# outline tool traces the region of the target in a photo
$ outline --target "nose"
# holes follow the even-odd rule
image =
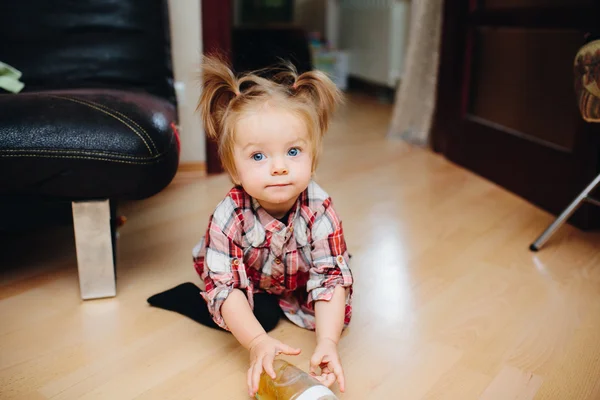
[[[288,169],[285,163],[282,159],[276,157],[273,161],[271,168],[271,175],[275,176],[280,175],[287,175],[288,173]]]

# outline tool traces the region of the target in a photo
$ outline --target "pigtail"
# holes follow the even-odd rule
[[[300,75],[296,80],[292,87],[298,95],[303,95],[312,100],[317,107],[320,127],[322,132],[326,132],[331,118],[338,105],[342,102],[342,95],[340,90],[325,73],[316,70],[306,72]]]
[[[212,139],[219,139],[223,132],[222,132],[224,117],[231,101],[239,95],[239,85],[237,80],[225,61],[217,56],[205,56],[201,71],[202,91],[196,110],[200,111],[205,130],[208,137]]]
[[[338,105],[342,103],[343,97],[341,92],[332,80],[324,73],[318,70],[308,71],[298,75],[293,69],[291,76],[295,77],[291,85],[291,90],[294,95],[304,97],[310,101],[315,105],[318,116],[321,133],[323,134],[327,131],[330,120]]]
[[[342,103],[343,99],[342,93],[332,80],[324,73],[318,70],[308,71],[298,75],[296,67],[289,61],[283,61],[273,77],[274,81],[281,85],[288,87],[292,96],[303,97],[315,106],[318,116],[320,129],[322,133],[326,133],[330,119],[338,105]]]

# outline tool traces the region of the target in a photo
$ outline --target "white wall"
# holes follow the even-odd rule
[[[395,85],[397,81],[402,78],[404,71],[405,60],[408,43],[408,39],[411,17],[411,5],[409,0],[396,0],[390,16],[391,29],[390,54],[390,62],[388,84]]]
[[[339,48],[339,36],[340,32],[339,13],[339,7],[338,0],[327,0],[326,4],[325,17],[325,36],[333,48]]]
[[[171,35],[172,57],[180,124],[181,154],[180,163],[197,163],[206,161],[205,138],[200,117],[195,111],[200,92],[199,68],[202,52],[201,9],[201,0],[169,0],[169,8]]]
[[[410,0],[338,0],[329,5],[327,22],[333,21],[338,23],[338,47],[349,52],[349,74],[375,83],[394,88],[401,77],[403,70],[406,51],[408,28],[410,21]],[[335,28],[327,28],[331,31]]]

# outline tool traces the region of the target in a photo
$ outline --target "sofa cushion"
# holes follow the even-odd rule
[[[84,1],[64,0],[22,0],[1,2],[0,13],[0,60],[23,72],[24,91],[59,90],[78,88],[104,88],[128,90],[143,90],[175,103],[170,48],[170,36],[168,6],[168,0],[88,0]]]
[[[176,112],[173,105],[162,99],[145,93],[102,89],[57,91],[0,95],[0,195],[31,195],[75,199],[113,198],[118,199],[138,199],[148,197],[163,189],[172,179],[177,169],[179,158],[179,143],[175,128]]]

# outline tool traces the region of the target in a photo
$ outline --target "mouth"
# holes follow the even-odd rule
[[[272,185],[268,185],[267,187],[286,187],[292,185],[290,184],[276,184]]]

